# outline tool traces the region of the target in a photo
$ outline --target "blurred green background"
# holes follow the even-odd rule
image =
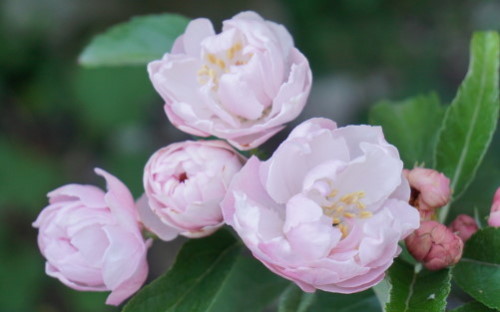
[[[313,116],[326,116],[343,124],[366,121],[368,107],[381,98],[396,99],[436,90],[445,104],[451,100],[467,69],[468,46],[472,31],[483,29],[500,30],[500,1],[473,1],[293,0],[194,0],[190,1],[78,0],[1,0],[0,6],[0,216],[2,223],[0,230],[0,311],[118,311],[103,304],[107,293],[79,293],[44,275],[44,259],[39,254],[36,244],[36,232],[31,226],[38,213],[46,204],[46,192],[68,182],[103,184],[93,173],[93,167],[102,167],[119,177],[128,185],[136,197],[141,194],[142,169],[149,155],[162,146],[188,137],[169,125],[163,111],[161,99],[154,91],[147,77],[145,67],[84,69],[77,65],[77,55],[94,35],[114,24],[128,20],[133,15],[167,12],[179,13],[189,17],[209,17],[216,25],[242,10],[255,10],[268,19],[285,24],[295,38],[297,47],[310,59],[314,75],[314,86],[308,106],[297,122]],[[498,134],[476,181],[451,214],[477,207],[483,215],[487,212],[494,189],[500,184],[500,138]],[[151,277],[158,275],[167,267],[181,242],[155,244],[151,252]],[[270,152],[287,135],[285,131],[264,146]]]

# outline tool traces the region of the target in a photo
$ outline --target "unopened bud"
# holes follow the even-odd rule
[[[464,243],[478,230],[478,226],[474,218],[464,214],[459,214],[456,218],[449,226],[450,230],[456,234],[461,238]]]
[[[425,267],[430,270],[437,270],[456,264],[461,258],[463,247],[463,241],[447,227],[435,221],[423,221],[419,229],[418,229],[405,239],[408,250],[417,261],[422,262]]]
[[[443,174],[431,169],[417,167],[411,170],[404,170],[404,173],[412,189],[412,197],[410,203],[418,209],[423,210],[431,211],[437,208],[444,206],[449,202],[451,193],[450,184],[450,180]]]
[[[500,227],[500,188],[498,188],[494,196],[492,205],[490,213],[488,220],[488,225],[494,227]]]

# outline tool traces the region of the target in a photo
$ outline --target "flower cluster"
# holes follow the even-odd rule
[[[107,192],[90,185],[68,184],[48,193],[49,203],[32,225],[39,229],[38,245],[46,261],[46,273],[76,290],[111,291],[106,303],[117,306],[138,290],[146,280],[148,269],[146,254],[152,240],[143,238],[151,235],[168,242],[181,235],[192,239],[209,235],[225,224],[232,226],[255,257],[273,272],[296,283],[303,291],[312,292],[317,289],[340,293],[353,293],[367,289],[380,282],[401,250],[399,242],[404,239],[411,254],[429,269],[436,270],[455,264],[460,258],[463,244],[479,227],[470,216],[459,216],[448,228],[436,221],[436,211],[449,202],[452,193],[449,179],[437,171],[423,168],[404,170],[397,148],[386,141],[381,127],[358,125],[339,127],[330,119],[314,118],[299,124],[266,161],[253,156],[248,159],[240,152],[258,147],[301,113],[312,85],[312,76],[307,59],[294,45],[292,37],[282,25],[267,21],[254,12],[243,12],[224,22],[221,33],[217,34],[207,19],[194,19],[175,42],[171,51],[147,66],[151,82],[165,102],[164,109],[168,118],[179,130],[201,137],[217,137],[212,140],[187,141],[170,144],[157,150],[145,165],[143,179],[144,193],[136,202],[126,186],[115,177],[101,169],[95,171],[107,181]],[[500,189],[495,197],[489,225],[500,226]]]

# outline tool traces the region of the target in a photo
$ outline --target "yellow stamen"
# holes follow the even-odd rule
[[[356,202],[356,207],[361,210],[365,209],[366,207],[367,206],[363,203],[359,201]]]
[[[342,215],[347,218],[352,218],[356,217],[356,214],[350,212],[346,212]]]
[[[341,206],[336,206],[338,207],[334,210],[338,213],[343,213],[345,209],[345,207]]]
[[[354,203],[355,202],[357,198],[354,192],[349,194],[345,195],[340,198],[340,201],[349,205]]]
[[[338,194],[338,190],[334,190],[336,189],[332,190],[327,196],[329,198],[333,198]]]
[[[226,66],[225,62],[223,60],[219,59],[216,60],[218,66],[222,69],[224,69]]]
[[[346,237],[348,233],[348,229],[346,225],[344,224],[339,224],[338,227],[342,234],[342,238]]]
[[[207,58],[210,63],[215,64],[216,64],[217,59],[215,55],[210,53],[208,55],[207,53]]]
[[[373,213],[369,211],[362,211],[359,213],[359,217],[364,219],[369,218],[373,216]]]
[[[228,59],[232,59],[235,55],[235,53],[241,50],[242,50],[242,45],[239,43],[235,43],[231,48],[226,51],[226,55]]]

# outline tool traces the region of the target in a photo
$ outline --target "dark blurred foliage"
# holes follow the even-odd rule
[[[0,311],[117,311],[103,305],[106,294],[78,293],[63,286],[59,282],[44,275],[44,262],[36,247],[36,231],[30,226],[38,213],[46,204],[46,192],[68,182],[103,184],[93,173],[92,167],[102,167],[116,175],[128,185],[136,197],[141,194],[142,169],[149,155],[159,147],[188,137],[172,127],[164,116],[161,101],[149,83],[144,67],[85,69],[78,66],[76,57],[92,36],[135,15],[165,12],[175,12],[191,17],[205,16],[218,23],[240,11],[251,9],[257,11],[267,18],[285,24],[293,34],[297,45],[309,58],[313,68],[315,83],[309,106],[301,119],[318,114],[338,120],[344,124],[348,122],[365,122],[367,107],[381,97],[397,99],[436,89],[445,103],[451,100],[467,69],[468,44],[472,31],[482,29],[500,29],[500,1],[487,1],[305,0],[194,0],[190,1],[76,0],[3,0],[0,4],[0,215],[2,222],[0,229]],[[463,209],[474,206],[486,212],[495,186],[491,181],[500,184],[498,135],[494,147],[482,169],[479,182],[458,206]],[[152,277],[161,273],[169,264],[180,242],[156,244],[151,253]],[[284,136],[285,132],[266,145],[269,153]]]

